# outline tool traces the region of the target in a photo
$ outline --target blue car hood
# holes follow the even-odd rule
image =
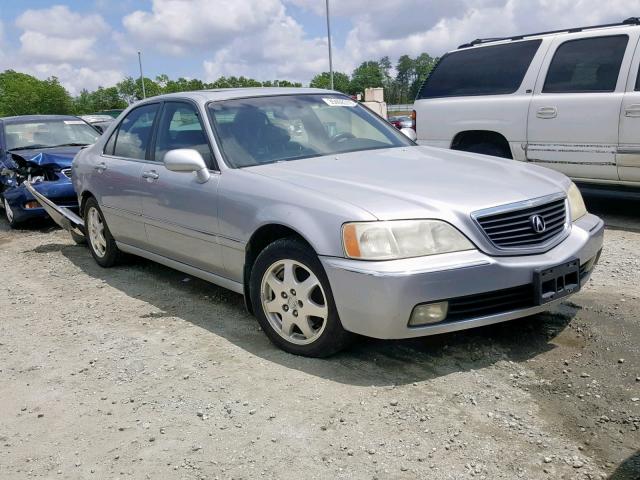
[[[31,150],[12,150],[10,153],[21,158],[30,163],[39,166],[44,166],[51,167],[55,169],[71,168],[72,161],[75,156],[82,147],[74,146],[72,147],[63,147],[47,148]]]

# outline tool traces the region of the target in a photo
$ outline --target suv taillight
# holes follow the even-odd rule
[[[412,127],[415,131],[416,129],[416,121],[417,117],[416,112],[414,109],[411,114],[412,123]]]

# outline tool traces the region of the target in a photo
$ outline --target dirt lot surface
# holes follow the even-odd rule
[[[362,339],[349,350],[328,360],[301,359],[274,349],[243,308],[242,297],[142,259],[107,271],[97,266],[86,248],[74,245],[67,234],[46,224],[15,232],[0,224],[0,478],[137,479],[416,479],[594,479],[639,479],[640,471],[640,205],[590,199],[589,207],[613,222],[607,231],[602,262],[584,290],[549,314],[465,332],[409,341],[387,342]]]

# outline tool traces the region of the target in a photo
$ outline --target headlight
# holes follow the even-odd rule
[[[571,218],[572,222],[577,220],[588,213],[581,194],[577,186],[572,182],[567,192],[568,199],[570,208]]]
[[[366,260],[383,260],[415,257],[474,249],[473,245],[457,230],[446,222],[435,220],[404,220],[400,221],[358,222],[344,224],[343,229],[343,245],[347,257]]]

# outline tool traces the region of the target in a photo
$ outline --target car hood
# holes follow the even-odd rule
[[[72,147],[61,147],[37,149],[13,150],[9,153],[22,159],[27,162],[38,166],[47,167],[51,167],[55,169],[71,168],[72,161],[76,154],[83,147],[74,146]]]
[[[471,212],[486,208],[518,202],[566,191],[570,182],[568,178],[554,171],[517,161],[463,152],[420,146],[363,151],[293,161],[289,161],[247,168],[251,172],[277,179],[345,201],[366,210],[380,220],[408,218],[441,218],[453,221],[452,214],[468,217]]]

